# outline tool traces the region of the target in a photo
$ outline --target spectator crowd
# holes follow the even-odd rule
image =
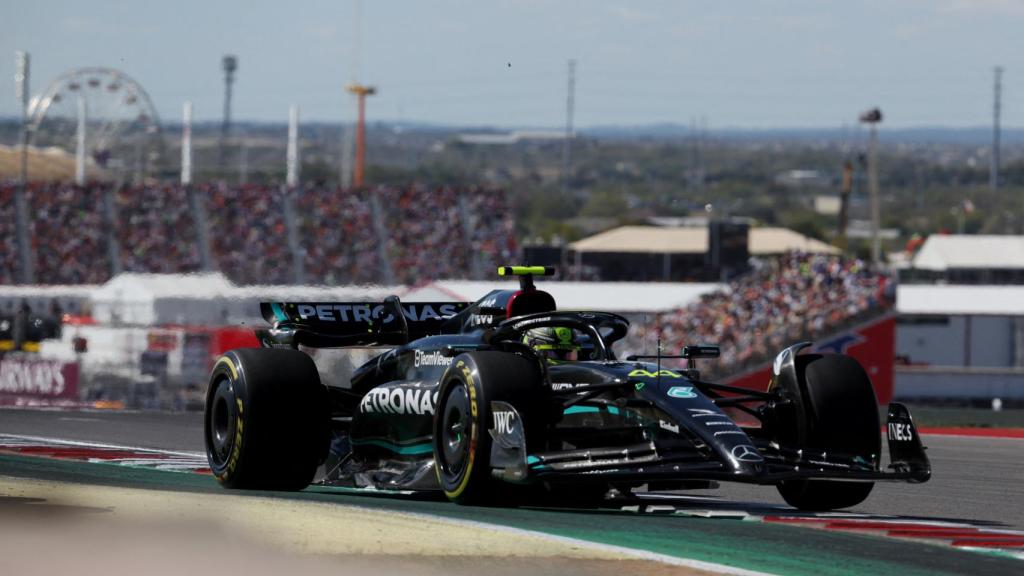
[[[471,265],[467,239],[469,223],[465,222],[457,193],[454,189],[445,186],[432,189],[419,186],[412,186],[407,188],[380,190],[382,202],[384,206],[388,255],[392,265],[396,282],[403,284],[416,284],[432,278],[449,278],[467,274]]]
[[[316,187],[307,187],[296,198],[299,228],[303,240],[302,253],[306,278],[310,283],[332,285],[344,283],[366,284],[379,280],[381,266],[369,192],[365,190]]]
[[[288,243],[283,192],[279,189],[247,185],[243,186],[218,185],[203,189],[209,199],[206,212],[211,252],[217,267],[233,281],[240,284],[293,284],[293,255]]]
[[[308,284],[420,283],[439,278],[489,278],[495,266],[516,260],[515,226],[502,190],[417,185],[366,189],[344,189],[312,185],[293,190],[276,187],[212,185],[194,187],[192,199],[184,187],[170,184],[120,187],[98,184],[84,186],[57,183],[31,185],[27,194],[30,224],[29,231],[36,281],[45,284],[104,283],[113,274],[115,254],[122,270],[134,272],[181,273],[202,270],[199,225],[206,228],[212,266],[239,284],[295,284],[298,258]],[[0,283],[16,283],[20,277],[13,184],[0,184]],[[196,202],[203,208],[197,216]]]
[[[198,243],[191,240],[196,237],[195,221],[192,215],[186,191],[180,187],[164,185],[138,188],[122,188],[116,193],[117,217],[113,227],[116,234],[122,269],[132,272],[179,273],[198,271],[201,267]]]
[[[48,284],[94,284],[106,281],[110,274],[110,257],[103,215],[103,188],[98,185],[91,185],[81,188],[58,184],[32,185],[28,193],[28,207],[30,214],[30,240],[35,257],[34,270],[37,279],[45,279]]]
[[[515,224],[504,190],[489,191],[476,189],[464,194],[468,207],[467,211],[470,216],[468,245],[478,252],[485,272],[495,269],[499,266],[518,261],[519,249],[515,233]]]
[[[19,257],[17,235],[15,196],[14,188],[9,186],[0,186],[0,284],[13,284],[18,280],[19,262]]]
[[[653,353],[660,337],[664,354],[677,354],[685,344],[719,344],[722,356],[716,361],[701,362],[702,370],[715,376],[730,375],[769,359],[786,346],[801,340],[813,340],[847,327],[884,306],[885,277],[870,270],[862,260],[843,256],[790,252],[774,259],[755,260],[752,271],[731,281],[726,289],[703,296],[700,301],[634,326],[632,338],[625,344],[632,350]]]

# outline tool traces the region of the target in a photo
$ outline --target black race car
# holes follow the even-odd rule
[[[685,346],[679,355],[618,358],[612,348],[627,334],[628,320],[611,313],[558,311],[552,295],[534,287],[533,276],[553,273],[545,267],[501,267],[499,274],[520,277],[520,290],[494,290],[475,303],[403,303],[393,296],[380,303],[263,303],[261,309],[272,328],[256,331],[263,348],[231,350],[216,362],[207,392],[205,438],[210,467],[221,484],[230,488],[300,490],[313,482],[381,490],[438,491],[457,503],[507,502],[553,494],[598,500],[611,490],[708,488],[722,481],[775,485],[788,503],[803,510],[846,508],[864,501],[877,480],[927,481],[932,471],[907,408],[890,403],[887,426],[889,465],[882,470],[879,412],[872,386],[862,366],[846,355],[798,354],[808,343],[796,344],[778,353],[767,388],[757,392],[701,380],[695,361],[719,354],[717,346]],[[312,358],[297,348],[390,346],[353,372],[349,387],[324,387]],[[575,360],[550,359],[529,335],[546,329],[564,336],[577,350]],[[685,369],[667,369],[662,363],[671,358],[686,360]]]

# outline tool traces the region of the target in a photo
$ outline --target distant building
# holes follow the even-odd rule
[[[814,187],[818,188],[830,186],[833,180],[826,174],[818,170],[798,169],[784,171],[775,176],[775,183],[782,186],[797,188]]]
[[[1024,401],[1024,285],[962,285],[905,284],[897,287],[896,367],[895,378],[897,395],[901,398],[1015,399]]]
[[[814,209],[816,213],[831,216],[835,216],[840,213],[841,205],[841,201],[839,197],[832,195],[818,195],[814,197]]]
[[[715,221],[705,226],[682,227],[626,226],[612,229],[572,243],[568,247],[568,262],[580,269],[598,269],[601,280],[618,281],[719,281],[743,270],[750,255],[767,256],[794,250],[834,254],[840,252],[835,247],[784,228],[749,228],[746,223]]]
[[[909,262],[898,269],[896,351],[896,388],[902,398],[933,397],[983,399],[998,398],[1024,400],[1024,236],[1004,235],[936,235],[929,237]]]
[[[899,277],[902,282],[939,282],[953,284],[1024,284],[1024,235],[940,235],[936,234],[928,237],[907,268],[900,270]]]
[[[518,143],[524,141],[555,141],[564,140],[566,136],[564,131],[545,131],[537,130],[531,131],[526,130],[503,133],[464,133],[456,135],[456,140],[460,143],[474,145],[509,145]]]

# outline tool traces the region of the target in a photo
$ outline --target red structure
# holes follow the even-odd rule
[[[350,84],[346,89],[357,96],[358,100],[358,117],[356,129],[356,140],[355,163],[353,175],[353,182],[354,186],[359,187],[364,185],[365,151],[365,102],[366,96],[375,94],[376,90],[374,87],[357,84]]]
[[[815,342],[812,352],[848,354],[860,362],[865,369],[873,384],[876,396],[880,405],[887,405],[893,399],[895,340],[895,317],[885,316],[849,330]],[[771,374],[771,363],[762,367],[724,381],[727,384],[755,390],[766,391]]]

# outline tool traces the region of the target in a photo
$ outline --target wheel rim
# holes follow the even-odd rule
[[[227,461],[233,447],[237,417],[233,390],[229,381],[225,379],[219,382],[213,396],[207,416],[207,440],[211,457],[216,465],[223,465]]]
[[[444,409],[440,433],[440,442],[441,470],[448,479],[457,479],[464,470],[468,458],[470,446],[471,426],[470,401],[465,386],[460,384],[453,387],[449,393],[443,405]]]

